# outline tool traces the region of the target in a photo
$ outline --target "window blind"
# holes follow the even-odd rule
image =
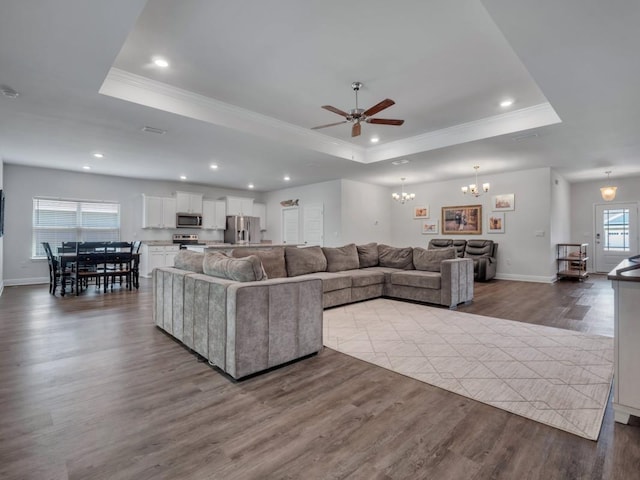
[[[64,200],[33,197],[33,224],[32,257],[47,257],[41,243],[48,242],[54,252],[63,242],[74,241],[120,241],[120,204],[107,202]]]

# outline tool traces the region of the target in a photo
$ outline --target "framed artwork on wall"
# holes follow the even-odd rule
[[[512,211],[515,209],[514,198],[515,194],[501,194],[492,196],[492,211]]]
[[[463,206],[452,206],[442,207],[442,234],[482,234],[482,205],[467,205]]]
[[[414,219],[424,219],[429,218],[429,206],[415,206],[414,209]]]
[[[505,233],[505,214],[502,212],[493,212],[488,216],[488,220],[487,233]]]
[[[438,224],[438,220],[424,220],[422,226],[422,234],[438,234],[439,232]]]

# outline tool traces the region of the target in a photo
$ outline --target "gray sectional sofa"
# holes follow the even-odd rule
[[[457,258],[455,249],[428,250],[415,247],[398,248],[372,243],[358,246],[352,244],[334,248],[308,247],[275,247],[269,250],[234,249],[231,258],[219,253],[200,254],[183,250],[176,258],[176,268],[164,267],[153,270],[154,320],[156,325],[236,379],[318,352],[322,347],[322,310],[326,308],[382,296],[424,302],[455,308],[459,304],[473,300],[473,260],[466,258]]]

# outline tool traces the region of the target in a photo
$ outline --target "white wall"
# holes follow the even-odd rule
[[[573,243],[571,240],[571,203],[570,199],[571,193],[571,186],[564,178],[556,172],[552,171],[550,189],[551,196],[550,211],[550,235],[549,233],[551,251],[550,254],[551,261],[557,268],[557,263],[554,263],[557,255],[556,245],[559,243]]]
[[[605,204],[609,205],[618,202],[640,202],[640,177],[626,177],[624,178],[598,181],[575,183],[571,185],[571,242],[580,243],[589,243],[588,252],[589,257],[593,260],[593,246],[595,242],[594,232],[595,206]],[[618,186],[614,202],[605,202],[601,196],[600,189],[607,184]],[[591,259],[588,263],[588,270],[593,271],[593,264]]]
[[[102,200],[118,202],[121,206],[121,240],[131,241],[136,239],[145,240],[171,240],[173,233],[198,233],[202,240],[223,240],[223,231],[195,230],[150,230],[142,229],[142,193],[153,195],[170,196],[176,191],[185,191],[201,193],[207,198],[218,198],[227,195],[250,197],[262,202],[262,195],[242,190],[223,189],[179,182],[172,182],[145,180],[20,166],[4,163],[4,186],[6,199],[4,249],[11,254],[4,259],[4,284],[18,284],[48,281],[48,276],[46,260],[31,260],[32,232],[32,200],[34,196],[41,196],[89,200]]]
[[[391,243],[391,200],[387,188],[360,182],[348,180],[342,180],[342,196],[341,219],[343,244],[351,243],[362,244],[373,242],[387,244]]]
[[[298,187],[294,187],[266,193],[264,197],[267,208],[267,230],[265,238],[271,240],[275,243],[282,243],[282,207],[279,202],[286,200],[299,200],[300,225],[302,229],[302,213],[304,205],[315,204],[324,204],[324,246],[343,246],[342,237],[341,214],[341,179]],[[305,241],[300,237],[301,242]]]
[[[550,237],[550,217],[551,203],[550,196],[551,171],[548,167],[517,172],[479,176],[479,183],[489,182],[491,186],[490,193],[477,198],[462,194],[460,187],[475,180],[471,174],[468,179],[405,186],[405,191],[416,194],[416,199],[404,205],[393,201],[391,209],[391,244],[398,246],[417,246],[426,247],[431,238],[451,238],[451,235],[421,235],[422,220],[413,219],[413,206],[430,206],[430,219],[438,219],[442,230],[441,208],[445,206],[482,205],[483,213],[483,235],[468,235],[455,237],[469,239],[491,239],[498,243],[497,278],[542,282],[551,282],[555,276],[555,268]],[[505,234],[488,234],[486,222],[491,209],[490,205],[491,195],[515,193],[515,210],[505,212]],[[394,189],[388,189],[388,197]]]

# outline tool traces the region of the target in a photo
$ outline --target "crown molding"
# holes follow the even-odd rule
[[[316,151],[337,157],[358,162],[365,162],[365,148],[337,139],[245,109],[138,75],[112,67],[106,77],[99,91],[102,94],[213,124],[241,131],[273,140]]]
[[[369,148],[366,153],[365,163],[372,163],[398,157],[488,138],[534,128],[560,123],[562,121],[548,102],[518,110],[462,124],[404,139]]]

